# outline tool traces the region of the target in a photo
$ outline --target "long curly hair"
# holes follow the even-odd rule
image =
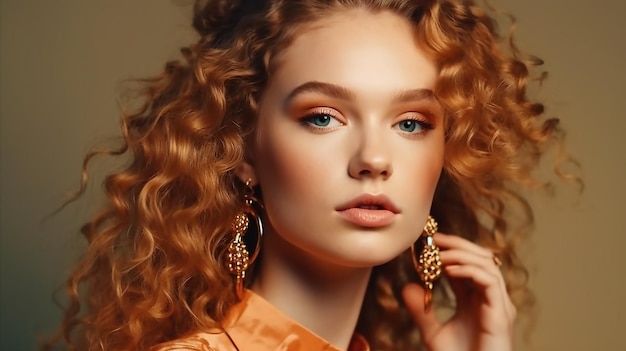
[[[203,330],[218,328],[230,307],[237,302],[234,283],[224,263],[231,232],[231,222],[240,208],[244,188],[232,172],[248,155],[247,139],[254,131],[258,102],[279,55],[306,26],[336,11],[356,7],[375,12],[388,10],[411,21],[428,56],[434,60],[440,72],[434,93],[445,110],[445,166],[436,191],[432,212],[444,232],[457,234],[492,249],[501,259],[507,287],[518,307],[528,305],[532,297],[526,285],[526,271],[516,252],[534,218],[528,203],[519,192],[525,187],[540,184],[531,174],[548,147],[562,144],[558,120],[543,118],[543,104],[529,100],[525,91],[531,82],[541,80],[541,72],[532,72],[542,61],[522,54],[509,36],[499,35],[493,15],[470,0],[207,0],[194,4],[193,26],[199,35],[199,41],[181,50],[181,59],[167,63],[159,77],[142,81],[145,91],[142,108],[122,118],[123,145],[117,150],[93,152],[85,157],[80,195],[87,183],[87,164],[100,154],[132,158],[129,166],[104,178],[107,206],[81,229],[88,242],[88,250],[66,284],[69,301],[57,341],[74,350],[141,350]],[[407,253],[373,271],[357,328],[375,350],[418,349],[420,338],[399,296],[401,285],[417,279]]]

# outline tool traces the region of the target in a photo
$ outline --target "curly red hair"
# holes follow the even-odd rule
[[[359,6],[370,11],[390,11],[411,21],[426,52],[438,66],[440,73],[435,93],[446,112],[446,152],[444,170],[436,192],[432,211],[444,232],[455,233],[494,250],[504,263],[505,280],[518,306],[529,301],[525,269],[515,253],[519,243],[527,234],[523,225],[532,223],[532,210],[519,192],[519,187],[537,184],[531,173],[548,146],[561,143],[557,119],[543,119],[543,105],[528,99],[525,88],[532,82],[531,69],[541,61],[523,57],[510,40],[509,45],[498,35],[493,17],[469,0],[344,0],[250,1],[211,0],[195,2],[193,24],[200,37],[197,43],[181,50],[183,59],[168,63],[160,77],[145,81],[145,104],[136,112],[122,119],[123,146],[118,150],[91,153],[85,158],[82,189],[86,186],[86,166],[97,154],[130,155],[132,162],[128,167],[105,178],[107,206],[81,229],[89,244],[86,254],[66,283],[70,301],[62,325],[62,340],[73,350],[141,350],[203,330],[218,328],[229,308],[237,302],[233,281],[224,264],[232,220],[240,208],[243,189],[232,171],[247,157],[246,139],[254,132],[257,103],[279,55],[302,29],[333,11]],[[417,277],[406,254],[374,270],[357,328],[376,350],[417,349],[420,339],[398,295],[402,284]],[[510,214],[521,209],[521,221],[514,227]]]

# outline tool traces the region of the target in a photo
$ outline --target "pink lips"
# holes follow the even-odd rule
[[[400,211],[386,195],[378,195],[364,194],[336,208],[339,215],[344,219],[358,226],[375,228],[390,225],[394,221],[396,216]]]

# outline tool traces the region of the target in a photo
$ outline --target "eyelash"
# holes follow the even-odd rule
[[[398,126],[402,123],[408,121],[414,121],[421,129],[422,130],[416,133],[400,131],[402,132],[402,133],[414,136],[421,135],[425,133],[430,130],[434,129],[434,125],[424,118],[417,117],[415,116],[411,116],[413,117],[406,118],[394,124],[394,126]]]
[[[325,127],[327,126],[322,127],[314,125],[312,122],[313,119],[322,116],[327,116],[336,121],[343,126],[345,124],[339,120],[331,110],[325,109],[321,109],[307,114],[300,119],[300,123],[306,127],[314,130],[321,131],[328,131],[334,129],[334,127]]]
[[[314,125],[312,119],[322,116],[327,116],[331,119],[337,121],[341,125],[345,125],[345,123],[341,122],[335,115],[331,110],[323,110],[313,111],[305,115],[300,119],[300,123],[304,126],[308,128],[318,131],[324,131],[324,132],[332,130],[336,127],[318,126]],[[401,131],[404,135],[405,134],[413,136],[418,136],[423,134],[430,130],[434,129],[434,125],[424,118],[422,118],[415,116],[403,119],[393,125],[394,127],[398,126],[402,123],[408,121],[412,121],[416,123],[421,130],[417,133]]]

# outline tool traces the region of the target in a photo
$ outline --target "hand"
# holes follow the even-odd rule
[[[435,243],[441,248],[440,256],[444,271],[455,295],[457,304],[455,314],[448,320],[444,322],[439,321],[432,308],[427,314],[424,310],[424,289],[421,285],[414,283],[407,284],[403,290],[403,296],[409,311],[417,324],[426,347],[431,351],[512,351],[513,325],[516,315],[516,310],[507,293],[504,280],[492,252],[461,237],[436,233],[434,237]]]

